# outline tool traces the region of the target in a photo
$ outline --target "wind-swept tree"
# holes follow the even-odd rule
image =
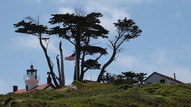
[[[137,79],[140,85],[142,85],[144,81],[144,80],[146,77],[147,73],[138,73],[137,75]]]
[[[135,26],[135,22],[131,19],[127,20],[127,18],[122,19],[124,20],[118,20],[118,22],[113,24],[115,25],[117,31],[117,35],[116,35],[114,40],[109,40],[110,46],[112,50],[113,51],[111,56],[107,62],[102,66],[100,73],[97,79],[97,82],[100,82],[103,74],[106,68],[115,60],[117,55],[122,51],[121,45],[125,43],[126,42],[127,42],[131,39],[133,39],[139,36],[140,36],[141,32],[142,32],[136,24]]]
[[[139,76],[135,73],[131,71],[127,72],[122,72],[123,76],[124,74],[124,78],[126,81],[126,83],[131,84],[138,83],[137,76]]]
[[[109,32],[101,26],[100,23],[99,17],[103,17],[101,13],[96,13],[92,12],[94,13],[80,15],[78,14],[68,14],[70,13],[64,14],[52,14],[52,18],[50,19],[49,23],[56,26],[52,28],[50,34],[55,34],[62,38],[67,40],[72,44],[74,45],[75,49],[76,58],[75,62],[76,61],[74,73],[74,80],[77,80],[82,81],[84,76],[84,73],[89,69],[98,69],[100,68],[100,64],[98,62],[101,56],[107,53],[105,49],[101,47],[92,45],[90,43],[93,39],[97,39],[100,37],[104,38],[108,37],[105,35]],[[97,53],[99,53],[99,56],[95,59],[86,59],[87,55],[92,55]]]
[[[57,87],[55,88],[60,88],[64,86],[65,86],[65,80],[64,71],[63,58],[62,47],[62,43],[61,41],[59,45],[60,55],[60,59],[59,61],[59,55],[55,58],[57,59],[58,71],[59,76],[56,76],[53,68],[54,66],[54,65],[48,54],[48,46],[49,42],[45,42],[50,39],[42,36],[46,34],[47,34],[48,30],[47,26],[41,25],[39,23],[39,19],[37,19],[37,20],[30,17],[26,17],[26,20],[23,20],[19,22],[16,24],[14,24],[15,28],[18,28],[15,31],[15,32],[20,33],[28,34],[38,37],[39,41],[39,43],[44,53],[45,57],[47,61],[50,72],[51,75],[55,86]],[[60,60],[62,60],[61,61],[60,63]]]

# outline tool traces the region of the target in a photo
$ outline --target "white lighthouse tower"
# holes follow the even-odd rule
[[[26,89],[27,91],[32,89],[38,86],[39,80],[37,78],[37,70],[33,68],[33,65],[30,66],[31,68],[25,71],[27,71],[26,80],[25,78],[25,83]]]

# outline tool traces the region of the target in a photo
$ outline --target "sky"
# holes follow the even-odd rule
[[[133,19],[143,32],[142,32],[141,36],[122,45],[123,52],[119,54],[117,58],[106,70],[112,74],[119,74],[122,72],[132,71],[138,73],[142,72],[147,73],[148,76],[155,71],[168,76],[173,77],[173,73],[176,73],[176,78],[181,81],[187,83],[191,83],[191,27],[191,16],[190,12],[191,8],[191,0],[1,0],[0,7],[0,15],[1,13],[0,22],[0,74],[0,94],[5,94],[12,91],[12,86],[17,84],[19,89],[25,88],[24,77],[26,74],[26,70],[29,69],[32,63],[40,76],[40,80],[39,84],[46,84],[47,72],[49,71],[46,60],[37,38],[30,35],[27,35],[13,32],[16,30],[13,25],[22,20],[28,16],[35,18],[39,17],[40,23],[49,26],[48,22],[51,17],[51,14],[56,14],[73,13],[76,8],[84,9],[88,13],[95,12],[99,12],[103,14],[101,21],[101,25],[105,27],[109,32],[108,37],[112,40],[116,33],[113,23],[120,19],[126,18]],[[61,39],[57,38],[57,36],[52,36],[51,39],[48,50],[50,57],[55,64],[57,54],[59,53],[58,48],[58,43]],[[66,84],[68,85],[72,82],[73,78],[74,61],[65,61],[64,66],[65,66]],[[73,53],[74,47],[67,40],[62,40],[63,46],[64,56],[67,56]],[[100,70],[90,70],[85,75],[85,79],[89,79],[96,80]],[[93,42],[105,47],[109,46],[107,40],[99,39]],[[111,49],[108,48],[108,55],[104,56],[100,61],[101,64],[105,63],[111,54]],[[56,70],[56,63],[53,68]]]

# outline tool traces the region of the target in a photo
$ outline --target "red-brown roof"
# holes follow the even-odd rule
[[[43,90],[49,87],[50,86],[54,87],[53,88],[55,87],[50,84],[42,84],[44,85],[40,85],[28,91],[39,90]],[[18,90],[13,93],[20,93],[29,92],[25,90],[27,89],[20,89],[22,90]]]
[[[40,90],[46,89],[50,84],[44,84],[42,85],[41,85],[35,88],[35,89]]]
[[[26,89],[20,89],[22,90],[18,90],[13,93],[22,93],[26,92]]]

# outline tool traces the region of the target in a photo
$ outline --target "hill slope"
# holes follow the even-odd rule
[[[131,86],[126,84],[118,86],[114,86],[111,84],[89,83],[86,83],[74,82],[73,85],[78,87],[78,91],[67,89],[67,88],[49,91],[48,90],[40,91],[34,91],[27,93],[19,94],[15,94],[1,95],[0,98],[0,106],[5,106],[3,105],[6,100],[11,97],[11,101],[7,104],[7,106],[18,107],[40,107],[44,106],[49,107],[53,107],[74,106],[78,107],[83,106],[102,106],[125,107],[123,106],[129,107],[127,106],[134,107],[150,107],[157,106],[161,107],[166,106],[191,107],[191,86],[190,84],[180,85],[175,85],[171,86],[163,84],[150,84],[139,87],[137,86]]]

